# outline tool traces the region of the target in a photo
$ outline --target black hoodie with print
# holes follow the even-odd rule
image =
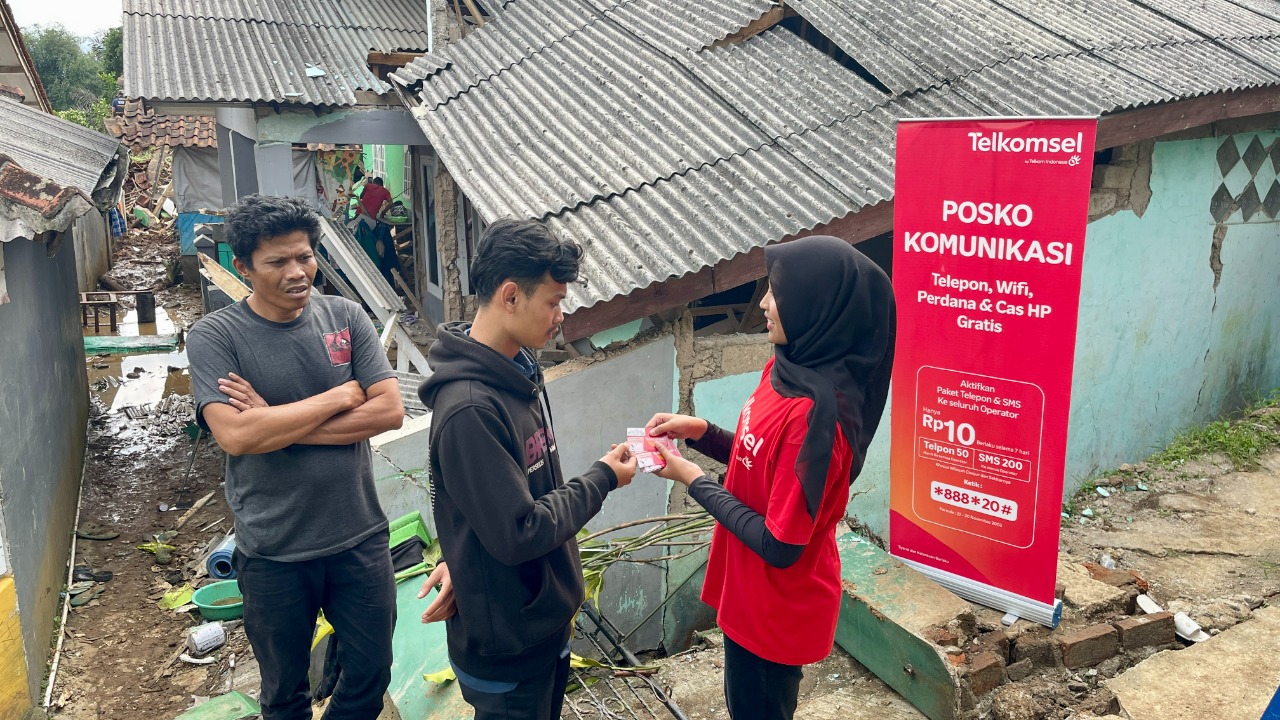
[[[468,337],[469,323],[445,324],[427,356],[433,373],[419,388],[419,397],[434,412],[430,434],[430,468],[434,517],[444,559],[449,565],[458,611],[447,623],[449,658],[463,672],[489,681],[517,682],[543,671],[558,658],[569,638],[571,620],[584,598],[584,583],[575,535],[600,510],[607,493],[616,487],[617,477],[607,464],[597,461],[581,476],[563,480],[540,369],[531,380],[512,360]]]

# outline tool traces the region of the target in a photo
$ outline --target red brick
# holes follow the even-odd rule
[[[1010,641],[1008,636],[1005,632],[997,630],[980,636],[974,640],[976,644],[987,648],[1001,657],[1006,663],[1010,656]]]
[[[1062,657],[1060,647],[1057,641],[1052,637],[1037,634],[1025,633],[1014,641],[1012,655],[1015,662],[1028,658],[1035,666],[1050,668],[1060,667],[1062,663]]]
[[[1004,661],[996,652],[985,651],[973,655],[969,662],[969,666],[967,676],[970,688],[975,696],[984,695],[1004,683],[1005,677],[1004,673],[1005,667]]]
[[[1138,576],[1130,571],[1109,569],[1093,562],[1087,562],[1083,564],[1093,579],[1118,588],[1136,584]]]
[[[1116,655],[1118,651],[1118,634],[1116,629],[1109,625],[1098,625],[1089,627],[1061,636],[1058,641],[1062,649],[1063,662],[1067,668],[1076,668],[1096,665]]]
[[[1152,614],[1126,618],[1112,624],[1118,632],[1119,641],[1125,649],[1129,649],[1170,644],[1176,641],[1174,618],[1168,611]]]
[[[956,633],[945,627],[933,627],[924,631],[924,636],[941,647],[954,646],[958,644],[959,639]]]

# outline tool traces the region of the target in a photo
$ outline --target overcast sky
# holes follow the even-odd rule
[[[8,0],[19,27],[26,28],[32,25],[50,25],[60,23],[75,35],[90,36],[110,28],[121,25],[122,0]]]

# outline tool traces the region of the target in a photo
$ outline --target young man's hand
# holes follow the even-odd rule
[[[618,489],[631,483],[637,468],[637,459],[630,451],[625,443],[618,445],[613,445],[609,452],[599,460],[609,465],[616,475]]]
[[[361,406],[367,401],[367,395],[358,380],[350,380],[326,392],[337,394],[344,403],[346,410],[351,410]]]
[[[234,373],[229,373],[227,378],[218,378],[219,390],[228,396],[230,404],[238,410],[244,411],[254,408],[261,408],[269,406],[256,391],[248,381]]]
[[[707,431],[708,425],[706,420],[692,416],[666,413],[658,413],[646,424],[646,430],[650,437],[666,436],[678,440],[700,440]]]
[[[658,476],[688,486],[694,481],[706,474],[697,464],[686,458],[672,454],[668,449],[661,445],[655,443],[655,450],[662,456],[666,463],[665,467],[652,473]]]
[[[456,612],[456,601],[449,572],[446,563],[440,562],[436,566],[423,585],[417,597],[421,599],[425,598],[433,588],[439,585],[439,591],[436,597],[421,616],[421,622],[425,624],[445,620],[453,616]]]

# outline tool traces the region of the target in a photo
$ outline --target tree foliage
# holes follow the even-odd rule
[[[93,39],[78,36],[58,24],[47,26],[34,26],[23,30],[24,41],[56,114],[63,118],[98,130],[102,130],[102,119],[110,110],[110,102],[116,92],[117,80],[122,70],[122,29],[114,28]]]

